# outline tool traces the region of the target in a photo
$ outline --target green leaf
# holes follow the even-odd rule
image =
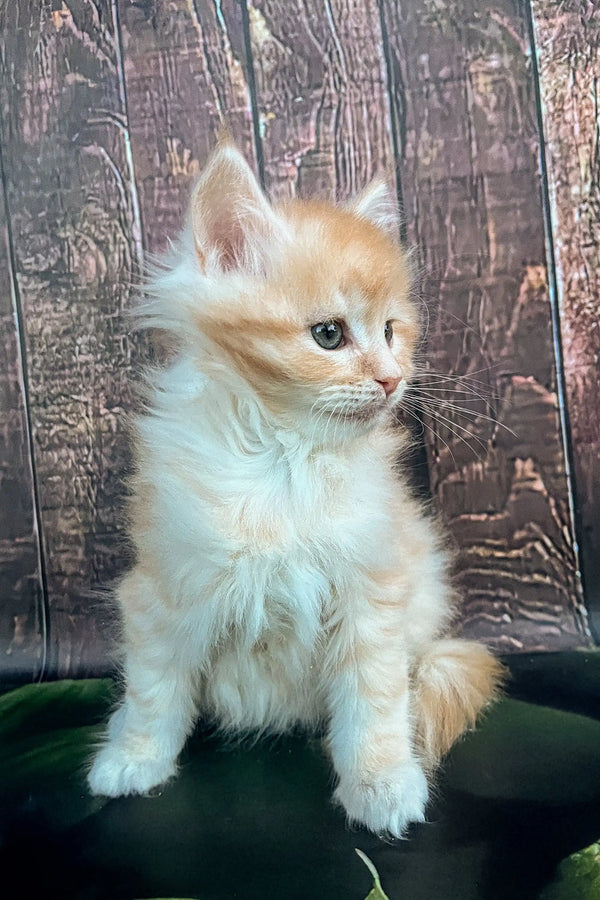
[[[571,855],[561,862],[558,868],[558,877],[554,882],[542,891],[539,900],[598,900],[600,896],[600,841],[599,841]]]
[[[377,870],[371,860],[359,849],[355,847],[355,851],[370,871],[375,884],[365,900],[389,900],[382,888]]]
[[[33,801],[37,810],[55,827],[67,828],[98,812],[107,802],[107,798],[91,796],[85,784],[85,772],[94,747],[101,735],[113,695],[113,682],[107,678],[76,682],[68,681],[26,685],[0,696],[0,829],[6,816],[28,809]]]

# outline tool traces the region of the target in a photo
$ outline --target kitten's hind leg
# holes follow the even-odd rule
[[[88,776],[91,793],[109,796],[146,792],[165,781],[175,773],[177,757],[192,726],[195,712],[193,670],[180,644],[175,641],[160,616],[161,612],[153,581],[135,570],[123,580],[119,592],[124,621],[125,649],[124,671],[126,684],[125,698],[110,719],[105,742],[96,754]]]
[[[376,833],[400,838],[410,823],[424,821],[428,790],[425,776],[412,748],[409,694],[409,665],[401,634],[390,618],[390,609],[364,609],[359,620],[340,628],[332,642],[326,687],[330,719],[327,742],[339,780],[334,797],[344,808],[350,821],[365,826]]]

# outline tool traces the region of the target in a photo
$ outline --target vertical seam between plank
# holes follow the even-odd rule
[[[254,65],[254,60],[251,37],[249,13],[247,0],[241,0],[240,5],[247,69],[247,78],[252,120],[254,142],[258,174],[262,189],[266,189],[264,158],[260,125],[260,117]],[[221,0],[217,0],[218,5]]]
[[[404,204],[404,194],[400,167],[401,157],[401,149],[398,144],[398,132],[400,125],[397,119],[394,104],[395,88],[396,82],[393,74],[392,57],[383,7],[384,0],[377,0],[377,6],[379,14],[381,38],[386,71],[386,88],[388,103],[388,111],[390,118],[390,124],[392,147],[394,158],[396,197],[401,214],[400,221],[400,238],[403,245],[407,244],[407,235],[406,216]]]
[[[120,21],[118,7],[118,0],[111,0],[111,7],[115,39],[115,47],[117,59],[117,74],[120,99],[122,104],[125,121],[125,127],[123,131],[127,164],[130,175],[131,187],[131,197],[133,216],[133,238],[137,253],[138,275],[143,271],[144,261],[144,248],[142,215],[138,195],[130,133],[130,122],[123,59]]]
[[[543,107],[538,59],[534,17],[531,0],[523,0],[526,10],[525,17],[527,22],[539,144],[539,159],[543,225],[544,229],[548,272],[548,289],[551,311],[551,320],[556,371],[558,409],[567,485],[567,492],[576,568],[575,577],[577,597],[577,603],[574,607],[574,615],[584,635],[592,637],[584,600],[585,592],[585,583],[578,537],[580,525],[576,501],[576,487],[573,476],[573,452],[570,437],[570,424],[566,396],[565,374],[563,360],[557,269],[554,248],[554,234],[552,208],[550,197]]]
[[[408,240],[401,167],[402,149],[398,142],[399,127],[405,128],[405,124],[398,121],[395,108],[396,84],[392,59],[392,55],[384,10],[384,0],[376,0],[379,14],[381,39],[386,71],[386,82],[387,104],[390,123],[397,203],[400,211],[400,239],[403,246],[407,245]],[[417,491],[430,499],[431,495],[431,477],[425,441],[423,436],[424,430],[423,412],[419,403],[419,408],[411,414],[416,426],[408,426],[415,442],[416,451],[412,457],[419,474],[415,478]],[[403,107],[406,111],[406,101]],[[404,85],[402,89],[405,97]]]
[[[41,591],[41,604],[38,600],[42,641],[42,656],[36,681],[41,682],[46,677],[50,648],[51,632],[48,583],[47,576],[46,556],[42,526],[41,505],[32,424],[30,394],[27,361],[28,356],[26,343],[24,317],[16,274],[15,255],[8,196],[6,172],[4,164],[3,143],[4,128],[0,127],[0,179],[2,187],[6,223],[11,286],[18,339],[19,363],[23,386],[25,421],[26,434],[32,481],[34,528],[36,535],[37,558]]]

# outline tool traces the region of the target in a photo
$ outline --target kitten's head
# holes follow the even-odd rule
[[[343,209],[318,202],[293,201],[280,205],[270,205],[240,153],[227,143],[217,149],[194,188],[190,205],[187,257],[178,278],[171,274],[171,302],[181,304],[187,343],[198,340],[206,363],[212,364],[215,376],[248,386],[277,421],[323,440],[334,435],[341,439],[372,427],[397,405],[412,373],[414,347],[418,336],[417,314],[409,295],[409,266],[398,241],[398,217],[395,202],[385,181],[376,181]]]

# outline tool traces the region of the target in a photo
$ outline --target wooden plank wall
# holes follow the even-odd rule
[[[577,625],[568,612],[578,593],[576,566],[569,526],[568,491],[559,425],[551,316],[547,286],[543,219],[538,176],[539,143],[525,6],[506,0],[483,5],[475,0],[452,4],[418,4],[409,1],[383,4],[394,70],[392,91],[409,240],[420,248],[427,277],[423,288],[432,305],[427,358],[435,372],[459,377],[455,383],[442,382],[442,394],[436,392],[434,378],[424,390],[426,409],[443,396],[445,407],[437,423],[427,418],[431,484],[461,550],[460,579],[465,598],[463,613],[464,630],[508,649],[529,646],[561,646],[575,639]],[[459,413],[451,404],[471,410],[469,416]]]
[[[0,480],[0,497],[9,522],[0,560],[9,559],[13,533],[31,541],[22,575],[35,589],[27,601],[12,573],[2,584],[0,634],[8,647],[26,607],[25,669],[39,667],[43,612],[48,609],[46,674],[81,675],[106,669],[112,617],[102,590],[127,562],[120,531],[121,479],[128,466],[122,414],[132,403],[127,377],[149,351],[131,332],[125,316],[144,253],[158,253],[181,224],[190,180],[203,164],[224,121],[274,197],[318,194],[344,200],[382,168],[394,172],[409,242],[418,248],[423,274],[419,286],[430,319],[420,395],[425,407],[423,425],[431,488],[459,549],[458,578],[465,594],[462,629],[503,649],[553,649],[584,644],[588,639],[577,570],[559,418],[538,166],[539,137],[526,4],[515,0],[431,4],[430,0],[255,0],[254,6],[233,0],[63,0],[0,0],[0,100],[6,205],[12,242],[12,264],[0,285],[11,359],[1,409],[23,448],[31,420],[34,466],[5,442],[0,460],[19,460],[20,513],[9,500],[9,475]],[[17,297],[22,312],[28,405],[26,409],[11,306]],[[35,503],[39,506],[42,541],[35,553]],[[437,397],[445,402],[432,418],[429,407]],[[0,669],[14,665],[5,653]]]
[[[544,1],[534,0],[533,7],[544,115],[544,126],[551,193],[552,237],[557,268],[567,405],[576,489],[576,504],[587,600],[596,636],[600,636],[600,424],[598,393],[598,375],[600,363],[600,332],[599,309],[600,285],[600,11],[595,0]]]
[[[0,369],[0,648],[0,671],[6,665],[15,676],[28,680],[38,677],[43,669],[46,642],[43,570],[37,505],[32,468],[31,433],[28,420],[25,384],[26,374],[21,343],[21,317],[12,264],[12,243],[7,221],[4,191],[1,187],[0,210],[0,330],[3,365]]]
[[[99,591],[123,563],[123,544],[117,536],[122,475],[126,460],[122,413],[131,403],[125,377],[135,363],[136,349],[123,314],[128,302],[131,281],[141,262],[141,237],[124,102],[121,69],[110,4],[74,3],[55,9],[52,2],[26,1],[3,4],[1,108],[5,185],[13,242],[15,277],[24,319],[29,389],[29,412],[33,432],[50,620],[47,670],[61,675],[95,673],[106,666],[108,620]]]

